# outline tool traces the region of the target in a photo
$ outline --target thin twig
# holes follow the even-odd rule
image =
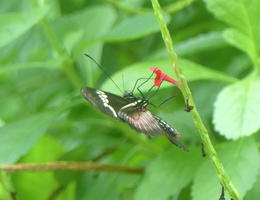
[[[184,99],[188,99],[190,104],[193,108],[190,113],[191,113],[194,123],[199,133],[207,154],[211,160],[222,185],[226,188],[230,195],[232,197],[236,200],[240,200],[241,199],[239,194],[228,175],[224,169],[223,165],[218,157],[217,153],[215,149],[210,140],[208,132],[198,112],[195,104],[189,87],[186,79],[182,73],[179,67],[178,62],[178,57],[173,47],[172,39],[162,14],[161,8],[158,0],[151,0],[153,6],[154,12],[160,26],[162,37],[166,46],[169,56],[179,82],[181,83],[179,87],[184,97]]]
[[[48,198],[48,200],[54,200],[66,189],[67,185],[59,185],[51,194]]]
[[[56,171],[60,170],[73,171],[106,171],[122,173],[138,174],[142,174],[144,172],[144,168],[142,167],[137,167],[123,166],[106,164],[102,164],[90,161],[84,162],[74,162],[56,161],[58,162],[39,163],[35,163],[13,164],[0,164],[0,169],[3,170],[10,172],[17,172],[28,171],[32,172],[47,171]]]

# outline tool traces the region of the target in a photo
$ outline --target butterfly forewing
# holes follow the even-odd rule
[[[108,92],[106,92],[92,88],[88,87],[85,87],[81,89],[81,93],[89,102],[100,110],[104,113],[109,115],[115,118],[118,118],[117,114],[120,108],[124,106],[129,103],[127,100],[121,97]]]

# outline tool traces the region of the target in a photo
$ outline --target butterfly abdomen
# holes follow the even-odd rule
[[[162,129],[168,134],[173,137],[178,138],[180,137],[180,135],[177,130],[177,129],[174,128],[170,126],[167,122],[156,116],[157,117],[155,117],[159,124]]]
[[[174,128],[170,126],[167,122],[156,116],[154,116],[156,119],[160,127],[164,130],[164,134],[173,144],[186,151],[188,151],[188,149],[182,144],[177,140],[180,136],[180,135],[177,130],[177,129]]]

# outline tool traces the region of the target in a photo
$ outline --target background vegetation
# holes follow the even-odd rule
[[[42,163],[58,161],[91,161],[101,164],[109,164],[114,169],[118,166],[136,167],[135,173],[114,171],[107,173],[108,165],[96,172],[92,166],[86,171],[17,172],[11,173],[1,172],[0,185],[0,199],[40,199],[70,200],[75,199],[113,199],[132,200],[174,199],[215,200],[219,198],[221,191],[221,186],[215,170],[208,157],[201,157],[200,139],[189,113],[184,111],[185,103],[179,90],[166,82],[152,101],[158,105],[169,96],[175,95],[174,100],[165,104],[159,109],[151,109],[181,132],[182,136],[180,140],[190,149],[189,153],[179,150],[163,137],[150,139],[130,129],[126,124],[120,123],[104,115],[87,103],[79,94],[79,89],[86,85],[121,94],[94,63],[83,55],[85,51],[100,62],[122,89],[131,89],[138,78],[150,76],[149,66],[161,67],[168,75],[175,76],[162,39],[159,26],[154,16],[150,1],[140,0],[100,0],[18,1],[1,1],[0,17],[0,168],[4,169],[22,165],[5,165],[19,163]],[[259,137],[260,117],[260,81],[259,77],[260,57],[260,0],[228,0],[182,0],[176,1],[160,0],[179,59],[180,66],[190,85],[198,109],[210,133],[211,139],[227,172],[242,198],[248,200],[256,200],[260,197],[259,158]],[[145,91],[152,83],[141,89]]]

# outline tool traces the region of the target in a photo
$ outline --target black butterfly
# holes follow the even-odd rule
[[[132,92],[125,92],[123,97],[107,92],[102,91],[97,89],[88,87],[81,88],[81,94],[92,104],[104,113],[113,117],[120,121],[128,123],[131,127],[137,131],[145,134],[149,136],[154,136],[163,135],[167,137],[170,141],[178,147],[186,151],[189,151],[186,147],[177,140],[179,134],[175,128],[171,127],[168,123],[157,116],[151,113],[147,108],[149,101],[145,98],[135,97]]]

